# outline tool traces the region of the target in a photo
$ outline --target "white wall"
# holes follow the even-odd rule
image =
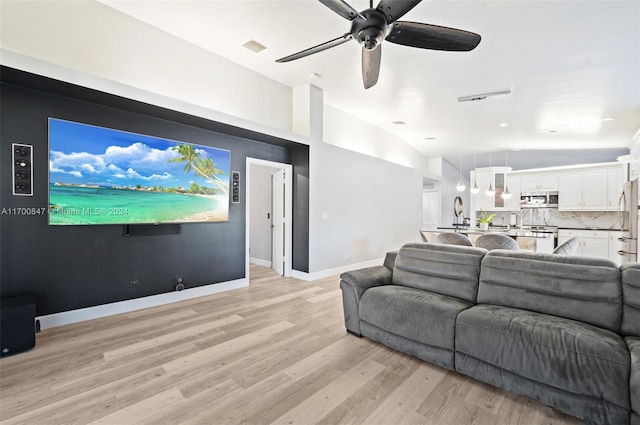
[[[249,185],[250,189],[250,210],[249,214],[250,224],[250,256],[252,261],[257,260],[262,264],[271,263],[272,243],[271,223],[272,205],[272,174],[278,171],[278,169],[256,165],[251,165],[251,172]]]
[[[312,199],[310,217],[310,272],[329,269],[383,257],[386,252],[400,248],[405,242],[420,241],[419,231],[421,224],[422,198],[422,172],[327,144],[312,144],[311,171]]]
[[[442,179],[440,184],[441,202],[441,226],[450,226],[454,223],[455,217],[453,207],[454,201],[457,196],[461,197],[463,201],[463,206],[464,216],[468,216],[467,211],[470,207],[470,187],[468,177],[462,175],[462,180],[465,185],[465,190],[461,192],[456,191],[456,186],[460,178],[458,166],[454,166],[445,160],[441,160]]]
[[[295,88],[297,98],[308,98],[307,108],[295,108],[294,123],[306,134],[310,134],[310,256],[309,269],[311,273],[329,269],[333,269],[382,258],[386,252],[400,248],[404,243],[421,240],[419,233],[421,221],[423,176],[425,168],[417,169],[390,162],[391,158],[384,153],[390,142],[389,137],[381,132],[376,133],[369,125],[347,115],[340,117],[339,111],[325,106],[321,89],[313,86]],[[390,160],[360,154],[354,151],[360,146],[376,146],[381,149],[377,154]],[[339,137],[346,149],[324,142]],[[401,141],[394,141],[400,152]],[[382,134],[381,138],[376,139],[376,134]],[[331,117],[325,116],[328,110]]]
[[[427,159],[412,147],[397,136],[372,125],[329,105],[325,104],[323,114],[323,140],[327,143],[367,155],[383,159],[390,162],[421,170],[426,174],[430,168]]]
[[[292,89],[254,72],[95,1],[0,1],[0,46],[7,50],[135,87],[286,131],[291,131]]]

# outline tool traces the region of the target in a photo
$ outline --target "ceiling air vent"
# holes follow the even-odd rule
[[[502,90],[504,91],[499,91],[487,93],[478,94],[459,97],[457,98],[458,102],[466,102],[483,100],[487,98],[487,97],[491,97],[503,95],[507,95],[511,94],[511,90]]]
[[[254,52],[254,53],[258,53],[266,49],[266,47],[260,43],[254,40],[250,40],[242,45],[244,47]]]

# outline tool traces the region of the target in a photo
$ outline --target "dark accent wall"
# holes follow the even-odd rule
[[[245,186],[241,186],[241,204],[230,203],[228,222],[161,225],[49,226],[46,215],[16,215],[7,213],[7,209],[48,207],[48,118],[52,117],[231,150],[231,169],[246,175],[246,157],[292,164],[296,173],[306,176],[306,181],[294,183],[294,201],[293,264],[296,269],[308,272],[308,146],[263,134],[5,67],[1,67],[0,72],[2,83],[0,90],[0,208],[4,211],[0,220],[0,296],[6,297],[32,293],[36,297],[37,315],[43,315],[174,291],[176,275],[183,276],[187,288],[245,278]],[[34,197],[12,196],[11,143],[21,143],[34,145]],[[136,292],[131,291],[131,280],[138,280]]]
[[[309,151],[308,146],[299,146],[292,149],[293,176],[293,212],[292,231],[294,238],[292,245],[293,258],[292,259],[292,266],[294,270],[305,272],[309,272],[309,241],[308,237],[309,233]],[[295,237],[295,235],[303,235],[306,237]]]

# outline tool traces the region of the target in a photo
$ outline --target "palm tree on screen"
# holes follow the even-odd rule
[[[224,171],[220,169],[216,168],[216,164],[212,162],[211,158],[200,159],[200,154],[194,146],[189,144],[181,144],[171,148],[181,156],[169,160],[169,162],[178,163],[185,163],[184,170],[185,173],[192,171],[214,184],[224,193],[228,194],[228,184],[220,179],[217,175],[224,175]]]

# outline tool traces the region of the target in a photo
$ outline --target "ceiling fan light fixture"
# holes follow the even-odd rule
[[[475,49],[481,40],[481,36],[475,33],[459,29],[418,22],[398,20],[421,2],[418,0],[395,1],[391,0],[381,0],[377,7],[373,8],[373,1],[370,1],[369,8],[359,12],[355,9],[345,0],[319,0],[322,4],[343,18],[351,22],[350,30],[339,37],[276,60],[277,63],[283,63],[309,56],[343,44],[350,40],[355,40],[362,45],[361,53],[362,61],[362,77],[364,89],[368,89],[376,85],[379,77],[382,51],[381,44],[385,41],[396,44],[423,49],[445,51],[462,51],[466,52]]]
[[[384,40],[385,36],[385,28],[379,28],[372,26],[363,29],[359,32],[357,36],[357,40],[365,49],[370,50],[374,49]]]

